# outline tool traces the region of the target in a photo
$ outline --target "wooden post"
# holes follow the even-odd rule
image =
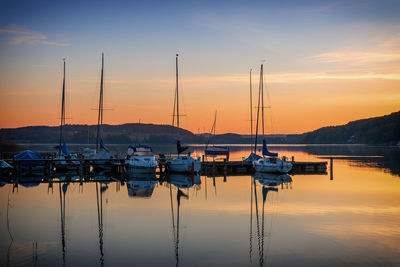
[[[330,180],[333,180],[333,158],[330,158]]]

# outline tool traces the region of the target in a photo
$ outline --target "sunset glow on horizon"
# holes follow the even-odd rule
[[[256,2],[249,4],[235,1],[228,7],[221,2],[152,3],[131,2],[87,4],[72,2],[67,6],[49,1],[18,3],[6,1],[0,13],[0,128],[42,125],[57,126],[59,122],[62,84],[62,59],[66,57],[67,124],[96,124],[100,81],[101,53],[105,53],[104,83],[105,87],[105,124],[142,123],[171,124],[175,85],[175,54],[179,52],[179,83],[182,119],[181,127],[195,133],[208,132],[213,122],[215,109],[218,111],[216,133],[250,134],[249,101],[249,72],[252,68],[253,116],[256,110],[260,65],[264,64],[265,101],[270,104],[265,121],[267,134],[290,134],[307,132],[321,127],[344,124],[353,120],[385,115],[400,110],[400,4],[395,1],[353,1],[349,3],[340,1]]]

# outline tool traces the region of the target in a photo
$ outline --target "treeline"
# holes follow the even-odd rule
[[[398,144],[400,141],[400,111],[385,116],[359,120],[350,122],[346,125],[338,126],[325,127],[305,134],[302,142],[306,144],[344,144],[348,143],[365,144]]]

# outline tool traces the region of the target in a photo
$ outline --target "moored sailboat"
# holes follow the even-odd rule
[[[212,138],[212,136],[215,136],[216,127],[217,111],[215,111],[214,121],[212,127],[210,131],[209,136],[205,150],[205,157],[210,156],[214,158],[220,156],[225,156],[227,161],[228,159],[229,161],[229,147],[227,146],[222,146],[210,145],[210,141]]]
[[[102,53],[102,66],[101,71],[100,94],[99,98],[98,117],[97,129],[96,144],[96,153],[91,156],[91,163],[94,168],[101,169],[108,169],[112,168],[113,164],[113,158],[108,149],[105,145],[103,141],[102,135],[103,115],[103,102],[104,80],[104,53]]]
[[[285,173],[289,172],[292,168],[292,164],[288,162],[283,157],[282,159],[278,158],[278,153],[275,153],[268,151],[264,134],[264,103],[263,80],[263,65],[261,63],[259,92],[258,105],[257,115],[256,132],[254,148],[255,154],[257,150],[258,124],[259,126],[260,105],[261,103],[262,115],[262,135],[263,139],[262,156],[264,157],[253,160],[253,165],[254,169],[258,172]]]
[[[54,165],[57,171],[74,170],[78,168],[80,164],[78,161],[72,159],[77,159],[76,155],[70,154],[68,151],[66,142],[64,136],[65,116],[66,112],[65,109],[65,93],[66,89],[65,82],[65,75],[66,63],[64,58],[63,60],[63,78],[62,95],[61,114],[60,129],[60,133],[58,149],[58,153],[55,159]]]
[[[167,164],[169,172],[190,173],[196,173],[200,171],[201,167],[201,163],[199,159],[195,159],[191,157],[189,153],[186,155],[180,155],[189,148],[187,147],[182,147],[180,140],[177,140],[177,150],[178,156],[174,158],[167,159]],[[174,105],[173,116],[172,126],[175,126],[175,116],[176,118],[176,126],[179,130],[180,125],[179,124],[180,113],[179,115],[179,94],[178,71],[178,54],[176,54],[176,85]]]

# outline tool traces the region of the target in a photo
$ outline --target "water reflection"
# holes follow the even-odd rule
[[[297,175],[256,173],[252,175],[213,177],[172,174],[167,176],[126,174],[122,176],[109,172],[91,173],[87,176],[80,176],[75,173],[61,173],[53,177],[24,177],[18,180],[10,177],[2,181],[4,186],[0,187],[0,214],[4,214],[4,220],[0,220],[1,248],[0,265],[36,265],[40,266],[75,265],[129,265],[133,258],[138,265],[152,266],[157,265],[169,266],[216,265],[245,266],[254,265],[337,265],[341,264],[368,265],[397,265],[400,261],[399,233],[400,221],[400,180],[388,173],[381,172],[374,168],[354,167],[352,159],[335,161],[335,178],[332,182],[327,175]]]
[[[130,197],[134,197],[149,198],[152,196],[155,186],[158,182],[156,178],[155,174],[148,174],[142,173],[144,174],[140,174],[130,175],[127,177],[128,181],[126,182],[128,194]]]
[[[265,259],[268,255],[270,247],[272,226],[272,222],[274,215],[273,213],[270,213],[269,217],[269,223],[266,224],[268,228],[266,232],[267,238],[267,248],[264,247],[265,241],[265,207],[267,200],[268,194],[278,192],[279,185],[283,189],[288,189],[292,182],[292,178],[287,174],[280,174],[264,173],[256,172],[252,178],[251,182],[251,186],[250,227],[250,235],[249,254],[250,262],[252,262],[253,242],[253,203],[254,203],[256,219],[256,230],[258,250],[258,257],[260,266],[264,266]],[[259,200],[256,179],[261,186],[262,208],[259,205]],[[277,204],[272,202],[271,205]]]

